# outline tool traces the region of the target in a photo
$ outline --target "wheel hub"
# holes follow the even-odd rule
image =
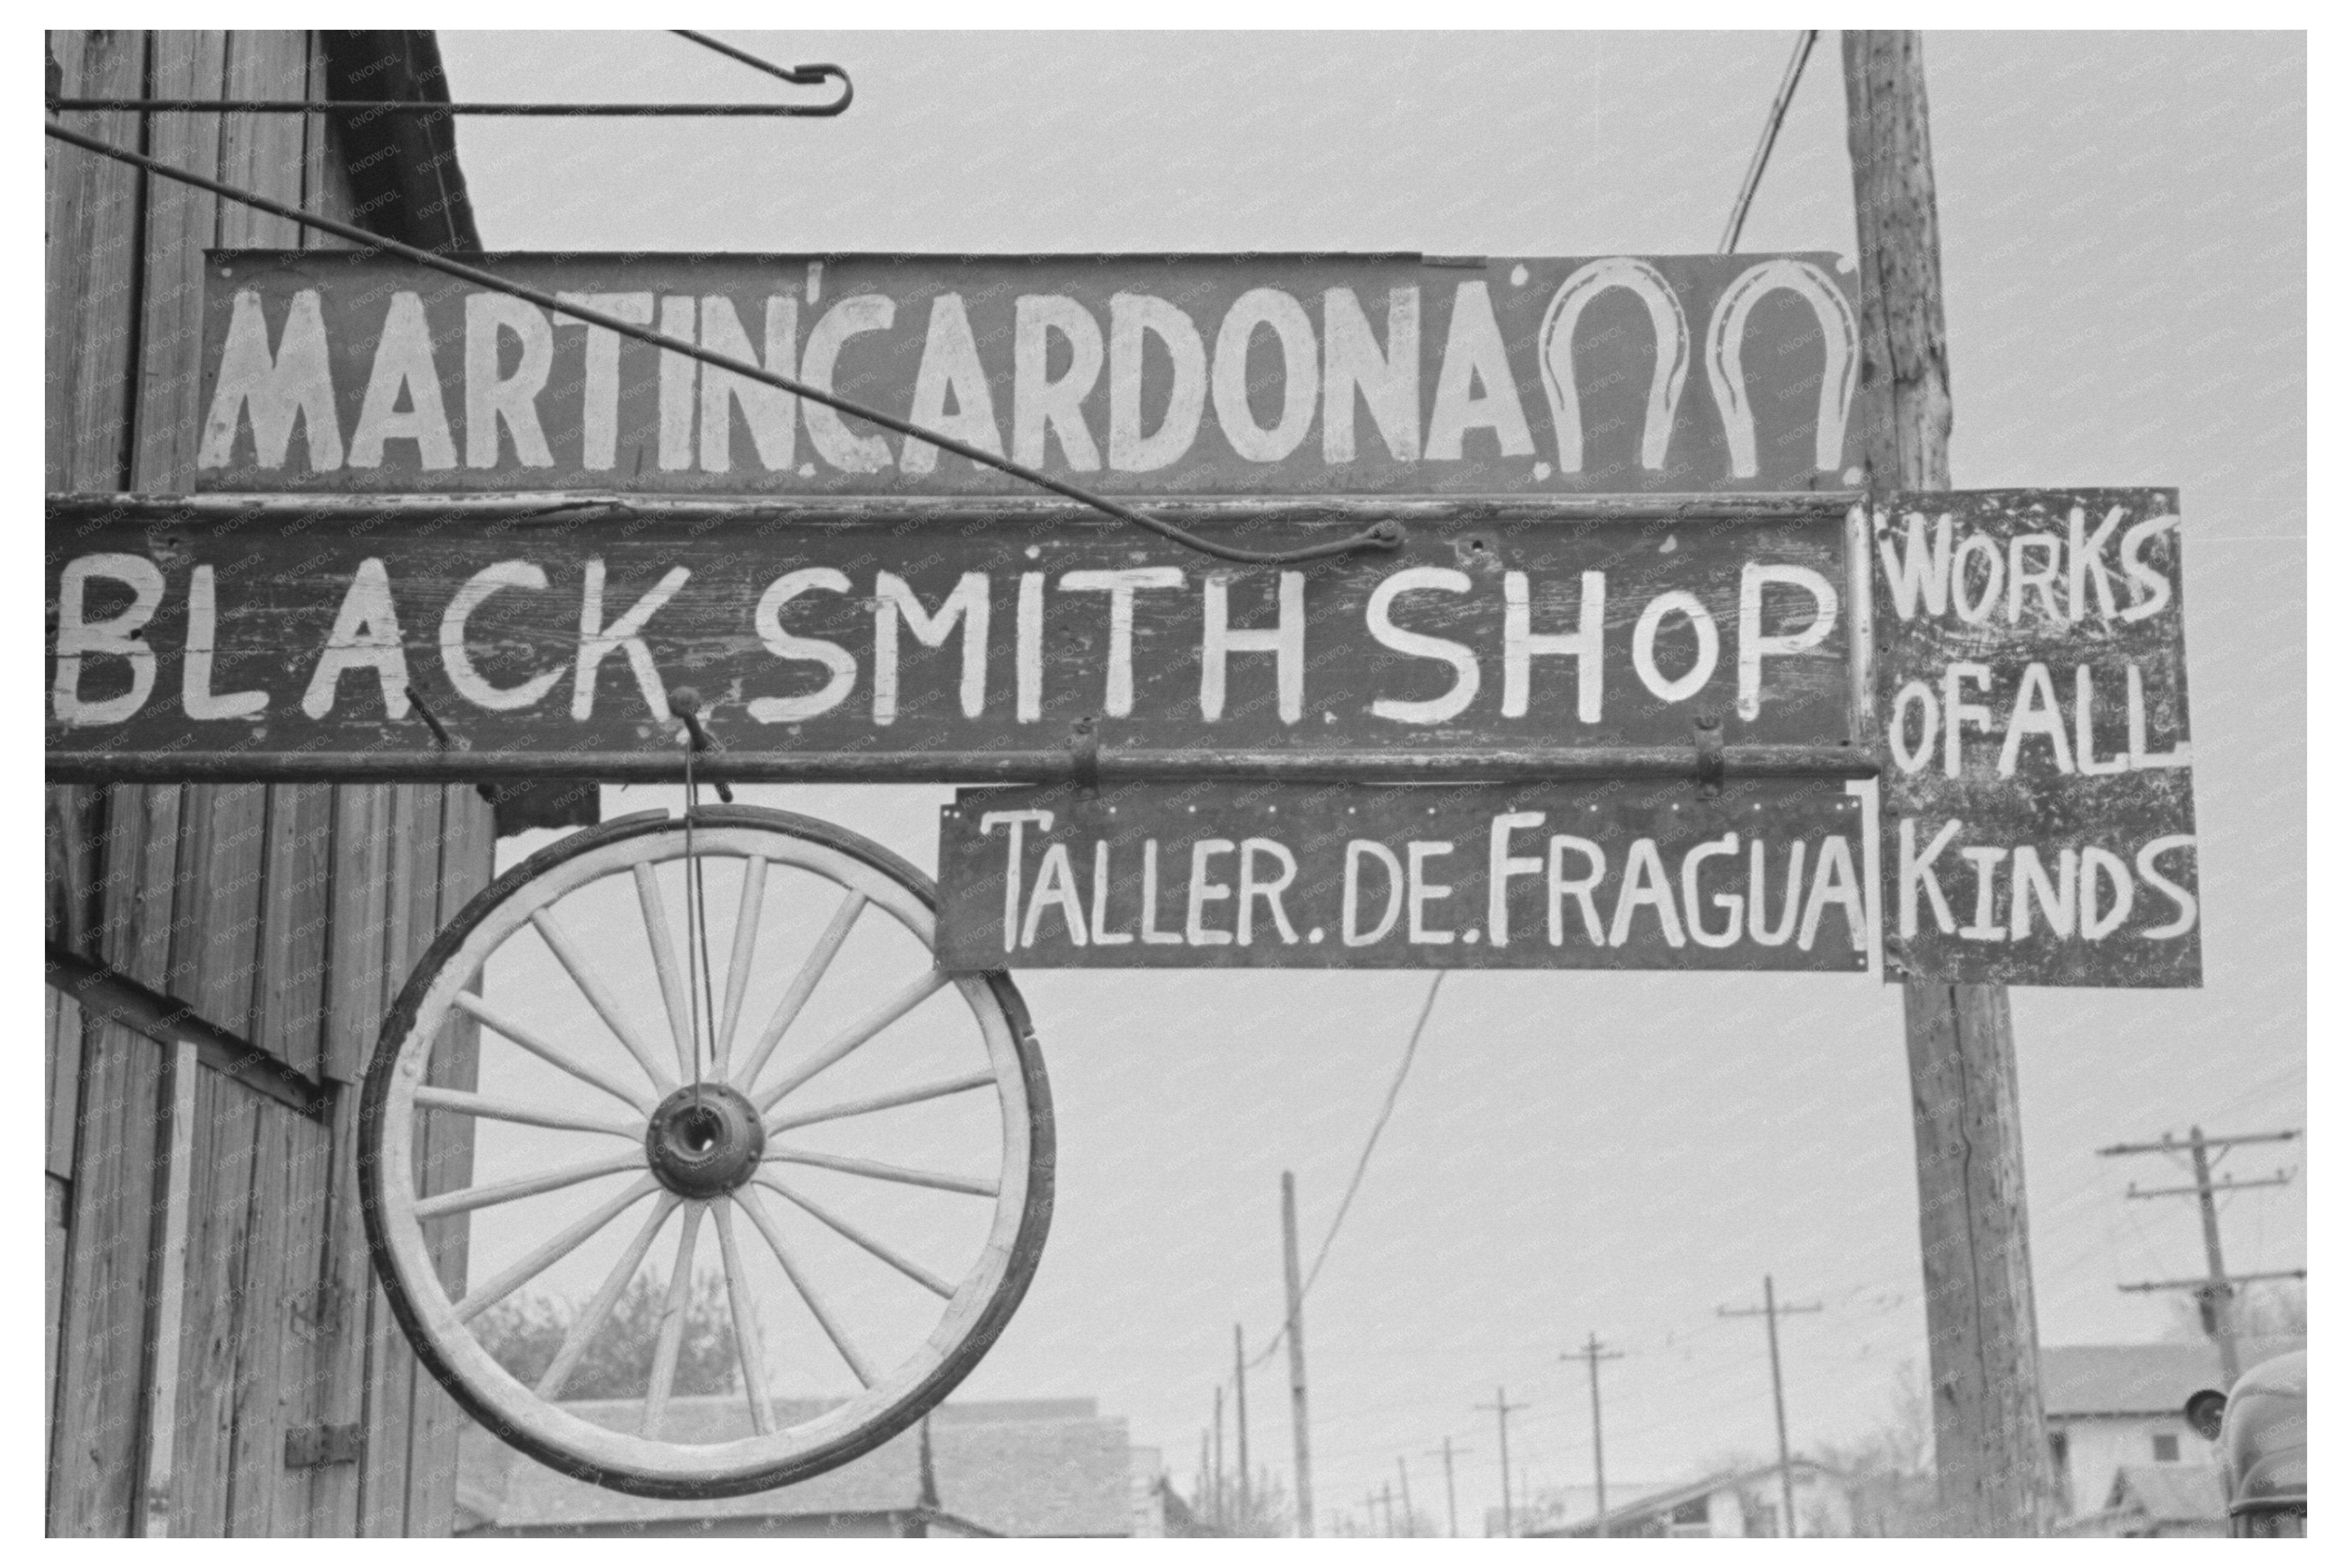
[[[683,1087],[666,1098],[650,1117],[646,1137],[647,1161],[655,1177],[671,1192],[687,1198],[708,1199],[719,1197],[742,1186],[757,1170],[765,1151],[765,1131],[757,1110],[741,1093],[725,1085],[706,1083]]]

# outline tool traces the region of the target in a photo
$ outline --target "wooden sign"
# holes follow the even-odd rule
[[[1208,783],[963,791],[941,814],[940,964],[956,972],[1030,967],[1563,968],[1862,971],[1867,963],[1859,800],[1833,781],[1735,782],[1712,797],[1678,780],[1471,788]]]
[[[1831,255],[1440,259],[1415,256],[491,256],[482,264],[525,285],[779,373],[1108,493],[1464,493],[1522,495],[1837,489],[1859,483],[1860,442],[1848,416],[1858,361],[1851,277]],[[391,258],[317,251],[214,251],[208,265],[198,483],[214,490],[615,490],[817,496],[1026,493],[1020,480],[694,360]]]
[[[670,692],[692,687],[721,750],[701,764],[710,778],[1005,781],[1069,776],[1073,721],[1092,719],[1103,757],[1153,751],[1199,773],[1248,760],[1389,756],[1412,777],[1433,756],[1492,764],[1543,748],[1666,748],[1686,773],[1706,718],[1731,748],[1842,746],[1850,740],[1841,516],[1797,513],[1774,521],[1554,521],[1495,504],[1420,510],[1404,548],[1283,568],[1230,566],[1076,508],[766,514],[723,509],[687,516],[509,507],[499,517],[427,503],[323,510],[290,500],[260,509],[218,501],[147,514],[97,504],[51,519],[47,754],[51,778],[677,778],[681,757]],[[1233,543],[1306,542],[1361,522],[1221,521],[1213,508],[1193,525]]]
[[[2177,492],[2144,489],[1899,495],[1872,519],[1878,709],[1888,759],[1881,785],[1883,906],[1888,976],[2047,985],[2194,986],[2200,984],[2200,914]]]

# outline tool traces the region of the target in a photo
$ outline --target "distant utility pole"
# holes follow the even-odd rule
[[[1454,1461],[1455,1453],[1449,1436],[1444,1438],[1440,1450],[1428,1451],[1431,1455],[1442,1456],[1446,1483],[1448,1537],[1452,1538],[1459,1536],[1454,1484]]]
[[[1242,1326],[1237,1322],[1234,1328],[1237,1487],[1237,1513],[1246,1529],[1250,1515],[1250,1477],[1246,1398],[1246,1373]]]
[[[1417,1535],[1411,1499],[1409,1475],[1405,1458],[1400,1455],[1397,1461],[1399,1470],[1400,1490],[1404,1523],[1404,1533],[1409,1539]]]
[[[1301,1537],[1313,1536],[1306,1364],[1303,1342],[1303,1310],[1293,1173],[1286,1170],[1282,1175],[1281,1194],[1286,1306],[1286,1332],[1288,1347],[1294,1433],[1296,1500]]]
[[[1608,1534],[1602,1439],[1601,1408],[1598,1386],[1598,1365],[1601,1360],[1622,1359],[1623,1352],[1606,1352],[1594,1332],[1589,1331],[1587,1343],[1580,1351],[1562,1353],[1560,1360],[1583,1360],[1588,1365],[1591,1393],[1595,1496],[1596,1539],[1606,1539]]]
[[[1495,1411],[1497,1419],[1499,1457],[1502,1479],[1503,1534],[1507,1539],[1514,1535],[1507,1426],[1508,1414],[1528,1407],[1524,1404],[1513,1405],[1507,1402],[1504,1389],[1498,1385],[1495,1404],[1476,1405],[1475,1409]]]
[[[2215,1193],[2286,1184],[2293,1173],[2282,1167],[2271,1177],[2250,1180],[2213,1179],[2209,1151],[2225,1152],[2234,1145],[2294,1141],[2302,1134],[2298,1129],[2208,1139],[2193,1125],[2186,1145],[2167,1134],[2158,1142],[2111,1146],[2096,1151],[2102,1157],[2188,1152],[2191,1157],[2194,1185],[2144,1189],[2127,1186],[2126,1197],[2135,1199],[2195,1194],[2200,1204],[2208,1270],[2205,1279],[2147,1281],[2118,1287],[2127,1292],[2186,1289],[2195,1293],[2203,1326],[2219,1349],[2226,1385],[2234,1384],[2242,1371],[2233,1304],[2235,1284],[2274,1279],[2305,1279],[2303,1268],[2232,1276],[2224,1268]]]
[[[1763,1317],[1767,1323],[1782,1499],[1782,1535],[1793,1539],[1797,1534],[1790,1460],[1786,1425],[1781,1367],[1776,1326],[1780,1316],[1822,1311],[1823,1307],[1818,1302],[1799,1306],[1776,1306],[1772,1278],[1768,1274],[1764,1279],[1764,1306],[1759,1309],[1717,1309],[1719,1317]]]
[[[1213,1516],[1220,1529],[1225,1524],[1223,1448],[1224,1429],[1222,1384],[1213,1392],[1213,1434],[1211,1499]]]

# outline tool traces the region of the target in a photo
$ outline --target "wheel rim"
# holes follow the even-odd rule
[[[475,900],[428,952],[389,1016],[366,1086],[362,1191],[371,1244],[394,1309],[422,1360],[467,1410],[513,1445],[568,1474],[641,1495],[710,1498],[782,1485],[846,1461],[908,1426],[964,1376],[1001,1330],[1034,1273],[1051,1205],[1052,1121],[1043,1071],[1018,994],[1006,976],[945,976],[930,966],[936,899],[929,880],[884,849],[827,824],[753,807],[698,810],[691,835],[706,897],[688,879],[686,820],[649,816],[606,824],[530,858]],[[688,1442],[677,1432],[680,1343],[698,1279],[724,1296],[742,1436]],[[580,1370],[635,1281],[650,1269],[663,1285],[652,1361],[634,1421],[624,1406],[578,1410]],[[476,1331],[565,1269],[596,1288],[575,1304],[552,1361],[529,1384],[502,1363]],[[810,1363],[772,1368],[761,1309],[781,1303],[827,1348],[849,1396],[795,1423],[777,1415],[778,1383],[804,1387]],[[533,1169],[480,1174],[455,1192],[418,1179],[425,1127],[463,1122],[477,1139],[526,1129]],[[477,994],[486,968],[534,946],[577,991],[571,1012],[603,1026],[554,1028],[507,998]],[[588,894],[612,902],[616,884],[633,893],[656,984],[636,987],[570,921]],[[925,1221],[934,1243],[928,1255],[844,1202],[843,1188],[987,1209],[987,1220]],[[467,1290],[453,1298],[436,1262],[449,1228],[497,1216],[513,1235],[504,1253],[467,1268]],[[874,1158],[856,1140],[915,1121],[964,1131],[963,1163]],[[889,937],[910,936],[925,965],[872,991],[856,985],[845,953]],[[428,1081],[468,1028],[478,1037],[483,1083],[467,1090]],[[786,965],[794,935],[773,915],[781,898],[810,916],[809,890],[828,886],[822,931]],[[828,1237],[831,1258],[865,1258],[864,1285],[845,1299],[817,1266]],[[859,1305],[888,1305],[900,1330],[879,1344],[856,1319]],[[527,1093],[488,1093],[498,1072],[538,1071]],[[875,1092],[843,1093],[851,1067],[879,1062]],[[709,896],[713,868],[738,867],[731,899]],[[934,1058],[960,1047],[969,1059],[942,1075]],[[930,1329],[910,1342],[902,1325],[933,1312]],[[994,1168],[971,1149],[992,1132]],[[882,1300],[886,1279],[917,1304]],[[906,970],[905,952],[871,961]]]

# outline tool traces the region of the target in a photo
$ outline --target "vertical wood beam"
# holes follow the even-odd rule
[[[2054,1521],[2055,1490],[2040,1387],[2014,1047],[2006,987],[1908,980],[1905,984],[1906,1038],[1910,1068],[1940,1521],[1947,1535],[2045,1536]],[[1921,40],[1915,31],[1846,31],[1843,47],[1857,226],[1869,486],[1874,492],[1948,489],[1951,403]]]

